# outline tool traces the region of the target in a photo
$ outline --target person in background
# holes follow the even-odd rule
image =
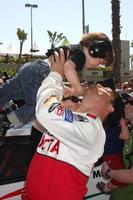
[[[125,122],[123,118],[124,116],[124,103],[122,97],[116,91],[116,97],[114,103],[114,112],[110,114],[107,118],[104,123],[104,126],[106,134],[106,141],[104,149],[104,153],[102,157],[102,161],[104,162],[104,161],[108,162],[109,166],[112,168],[116,169],[120,169],[124,168],[123,155],[122,153],[124,144],[124,140],[127,140],[129,137],[129,133],[128,129],[125,125]],[[98,182],[97,186],[99,190],[105,193],[109,193],[112,189],[120,187],[125,186],[125,184],[115,180],[116,179],[111,179],[111,180],[105,183],[106,182]]]
[[[114,111],[112,103],[114,100],[114,93],[110,88],[106,88],[98,84],[99,85],[94,84],[88,87],[85,95],[75,112],[65,108],[61,103],[63,96],[63,88],[62,77],[64,77],[64,71],[63,67],[65,62],[63,51],[60,50],[60,56],[55,52],[54,56],[56,61],[51,56],[51,71],[47,78],[42,83],[37,95],[36,117],[40,124],[46,129],[37,148],[37,150],[33,157],[28,170],[26,181],[26,195],[25,199],[44,200],[44,199],[51,200],[82,200],[87,191],[86,185],[94,165],[94,164],[103,153],[105,138],[105,132],[103,128],[102,121],[106,118],[108,114]],[[100,107],[99,102],[101,102]]]
[[[5,70],[2,74],[2,78],[5,83],[6,81],[7,80],[11,78]]]
[[[108,163],[109,162],[105,162],[102,167],[102,171],[103,177],[113,179],[115,180],[123,183],[126,184],[125,186],[121,187],[111,190],[110,195],[110,200],[123,200],[127,199],[128,200],[132,200],[133,198],[133,93],[127,94],[129,93],[127,93],[122,96],[125,98],[125,104],[126,102],[125,109],[125,115],[124,119],[125,123],[123,123],[123,128],[127,130],[127,126],[129,130],[129,138],[126,140],[125,141],[123,149],[123,157],[124,167],[120,169],[114,169],[113,167],[111,168]]]
[[[123,92],[126,93],[131,93],[132,92],[132,88],[129,83],[130,82],[126,81],[122,83],[121,88],[123,94]]]
[[[2,78],[0,78],[0,84],[1,86],[4,82]]]
[[[133,93],[133,78],[132,78],[130,79],[129,80],[129,85],[131,88]]]

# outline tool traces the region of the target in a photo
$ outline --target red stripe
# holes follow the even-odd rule
[[[0,200],[4,200],[4,199],[13,197],[19,195],[23,194],[25,190],[23,187],[22,189],[20,189],[5,195],[2,197],[0,197]]]
[[[93,114],[89,114],[88,112],[87,116],[91,118],[96,119],[97,117],[97,116]]]

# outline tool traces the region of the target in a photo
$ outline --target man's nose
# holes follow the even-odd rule
[[[109,111],[110,113],[114,112],[114,108],[113,105],[110,105],[109,107]]]

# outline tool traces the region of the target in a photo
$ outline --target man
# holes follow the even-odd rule
[[[114,99],[114,95],[111,89],[102,87],[101,85],[92,85],[87,89],[86,94],[83,98],[76,111],[76,113],[64,108],[61,103],[63,95],[63,90],[62,77],[64,77],[64,73],[63,66],[65,62],[63,51],[60,49],[60,57],[56,52],[54,56],[56,61],[55,63],[53,56],[50,58],[51,66],[52,66],[51,71],[47,78],[43,81],[37,96],[36,117],[40,124],[44,126],[46,129],[38,146],[37,151],[33,157],[27,174],[26,183],[26,199],[43,200],[45,199],[50,200],[82,200],[87,191],[86,185],[88,181],[91,172],[93,168],[94,164],[103,153],[103,150],[105,142],[105,133],[101,122],[106,118],[108,114],[114,111],[112,103]]]

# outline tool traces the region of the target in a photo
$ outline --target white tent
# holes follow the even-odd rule
[[[7,46],[7,53],[10,54],[18,54],[19,52],[19,50],[13,45],[15,44],[10,43],[12,44],[9,44],[8,48]]]

